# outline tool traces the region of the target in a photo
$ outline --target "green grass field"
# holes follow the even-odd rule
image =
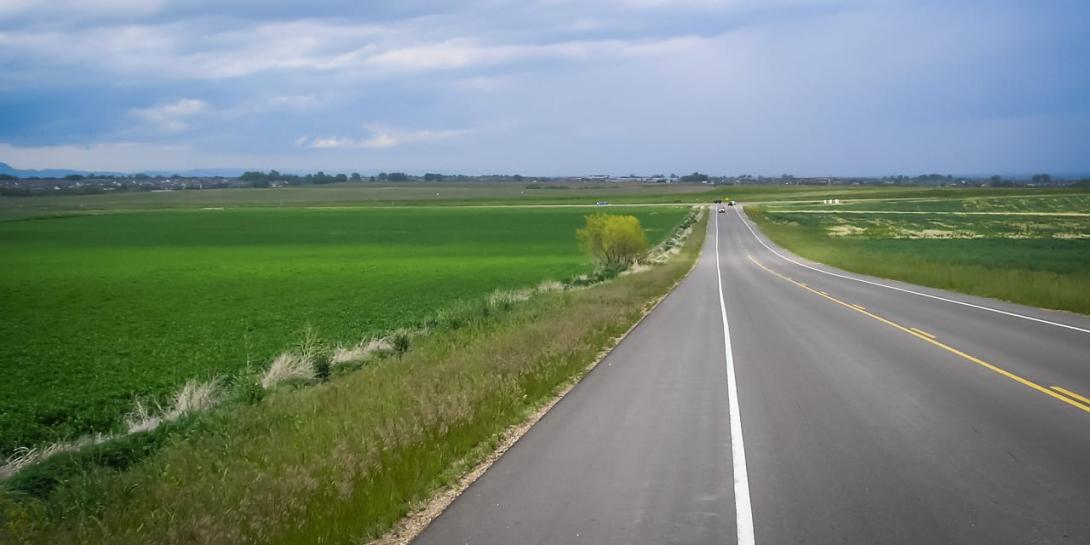
[[[835,206],[829,210],[860,212],[871,210],[922,213],[941,212],[974,215],[1011,212],[1020,214],[1069,213],[1090,213],[1090,193],[1085,190],[1054,190],[1050,191],[1016,190],[1003,190],[1010,192],[1005,194],[996,192],[976,193],[960,191],[949,195],[915,196],[893,200],[881,199],[877,201],[856,198]],[[776,210],[815,209],[814,202],[777,204]]]
[[[186,380],[236,371],[248,365],[262,366],[311,328],[326,342],[352,344],[368,334],[407,326],[456,301],[482,297],[495,289],[531,286],[545,279],[562,280],[591,268],[579,251],[573,234],[589,210],[578,208],[456,208],[358,209],[249,208],[221,210],[183,210],[38,219],[0,222],[0,364],[0,451],[114,428],[137,396],[163,397]],[[685,208],[609,209],[637,214],[655,242],[683,218]]]
[[[771,204],[748,211],[773,240],[803,256],[852,271],[1042,307],[1090,313],[1090,193],[1004,195],[948,199],[912,199],[881,201],[847,201],[837,206],[814,203]]]
[[[635,204],[703,202],[710,199],[709,186],[702,184],[571,184],[549,183],[534,184],[506,182],[480,183],[460,183],[456,182],[383,184],[366,182],[260,189],[247,188],[180,191],[113,193],[80,196],[0,197],[0,220],[28,217],[165,209],[196,209],[212,207],[325,207],[355,206],[378,207],[537,205],[559,204],[592,206],[598,201]]]
[[[1051,189],[935,188],[890,186],[824,186],[768,185],[711,186],[703,184],[583,183],[524,183],[502,182],[474,183],[445,182],[437,183],[422,182],[387,184],[365,182],[264,189],[226,189],[155,192],[114,193],[82,196],[0,197],[0,221],[29,217],[165,209],[197,209],[209,207],[238,207],[437,206],[538,205],[562,204],[591,206],[601,199],[615,204],[705,203],[718,198],[729,198],[747,202],[812,200],[825,198],[862,199],[890,198],[945,199],[964,196],[1070,194],[1073,190]]]
[[[587,370],[588,365],[636,322],[653,302],[686,274],[699,253],[706,230],[706,214],[676,255],[664,264],[585,288],[545,293],[518,304],[469,308],[460,320],[444,320],[429,334],[416,338],[404,358],[383,358],[310,387],[279,389],[260,400],[194,415],[169,434],[135,434],[105,445],[56,456],[0,484],[0,542],[16,544],[263,544],[364,543],[386,531],[412,508],[450,484],[491,453],[506,432]]]

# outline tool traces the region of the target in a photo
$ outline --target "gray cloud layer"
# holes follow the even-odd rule
[[[1078,3],[853,1],[655,0],[320,3],[303,7],[294,2],[187,2],[119,0],[54,1],[0,0],[0,107],[14,115],[0,132],[0,159],[24,167],[59,166],[115,170],[213,167],[552,173],[682,171],[778,173],[1059,172],[1090,171],[1087,42],[1090,10]]]

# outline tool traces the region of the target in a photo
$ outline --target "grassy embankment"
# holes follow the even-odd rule
[[[427,315],[462,300],[477,300],[494,290],[531,287],[545,280],[565,280],[593,268],[574,241],[574,231],[583,221],[586,209],[363,209],[311,210],[294,208],[156,212],[0,222],[0,376],[0,461],[18,446],[33,447],[94,432],[120,432],[122,416],[134,407],[134,397],[162,403],[188,379],[202,380],[262,368],[310,330],[327,343],[351,346],[362,339],[415,325]],[[655,244],[684,216],[684,208],[617,210],[638,215]]]
[[[1084,191],[1057,195],[1033,194],[998,197],[868,202],[846,202],[838,207],[816,203],[751,207],[746,210],[772,240],[802,256],[855,272],[1042,307],[1090,314],[1090,214],[1090,195]]]
[[[584,373],[589,363],[642,316],[649,303],[662,295],[688,271],[699,252],[705,233],[706,218],[697,225],[679,255],[664,265],[587,288],[540,295],[522,303],[466,307],[462,312],[443,315],[432,322],[433,334],[420,338],[402,360],[386,359],[310,388],[280,391],[253,405],[199,415],[187,435],[123,472],[102,468],[88,471],[62,485],[43,501],[0,496],[3,517],[0,534],[4,542],[145,544],[346,543],[380,535],[417,503],[454,479],[490,451],[508,427],[518,423],[565,384]]]

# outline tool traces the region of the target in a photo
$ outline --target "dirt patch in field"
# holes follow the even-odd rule
[[[839,237],[857,235],[861,234],[867,230],[864,228],[848,224],[830,226],[827,230],[829,235]]]
[[[964,230],[930,229],[924,229],[916,230],[902,229],[899,238],[920,239],[963,239],[980,238],[982,236],[972,231]]]

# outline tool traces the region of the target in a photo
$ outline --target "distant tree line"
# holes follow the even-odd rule
[[[48,195],[91,195],[112,192],[149,191],[154,188],[148,186],[137,184],[122,183],[117,185],[105,186],[100,185],[60,186],[54,189],[48,189]],[[0,196],[9,197],[25,197],[42,195],[48,188],[14,187],[0,186]],[[0,178],[0,180],[7,180],[7,178]]]
[[[698,172],[693,172],[692,174],[681,176],[680,179],[681,182],[705,182],[709,180],[709,176]]]
[[[205,189],[236,187],[259,187],[313,185],[353,182],[391,183],[492,182],[533,182],[526,185],[526,189],[557,189],[555,184],[540,186],[535,182],[552,181],[573,181],[573,177],[551,178],[525,177],[517,174],[464,175],[427,172],[422,175],[414,175],[403,172],[381,172],[376,175],[364,176],[357,172],[332,174],[321,171],[303,175],[282,173],[274,169],[267,172],[247,171],[234,179],[224,176],[196,176],[132,174],[69,174],[62,177],[23,177],[0,173],[0,196],[28,196],[48,193],[58,195],[71,194],[78,195],[110,192]],[[747,174],[732,176],[712,176],[697,171],[680,177],[671,173],[668,179],[688,183],[743,184],[856,185],[888,185],[923,186],[974,185],[997,187],[1055,186],[1089,187],[1088,179],[1055,179],[1047,173],[1038,173],[1031,176],[1005,178],[999,175],[957,177],[947,174],[930,173],[913,176],[899,175],[876,177],[798,177],[790,174],[774,177],[755,176]],[[667,177],[660,174],[640,181],[667,181]],[[624,181],[624,176],[613,181]],[[640,178],[633,174],[627,178]]]
[[[421,181],[428,182],[461,181],[525,181],[524,177],[520,175],[487,175],[483,176],[449,175],[428,172],[421,176],[415,176],[402,172],[384,172],[371,176],[363,176],[357,172],[349,174],[327,174],[322,171],[306,175],[284,174],[276,170],[271,170],[267,172],[255,171],[248,171],[239,176],[239,180],[255,187],[270,187],[274,185],[288,185],[325,184],[349,182],[377,182],[381,183]]]

